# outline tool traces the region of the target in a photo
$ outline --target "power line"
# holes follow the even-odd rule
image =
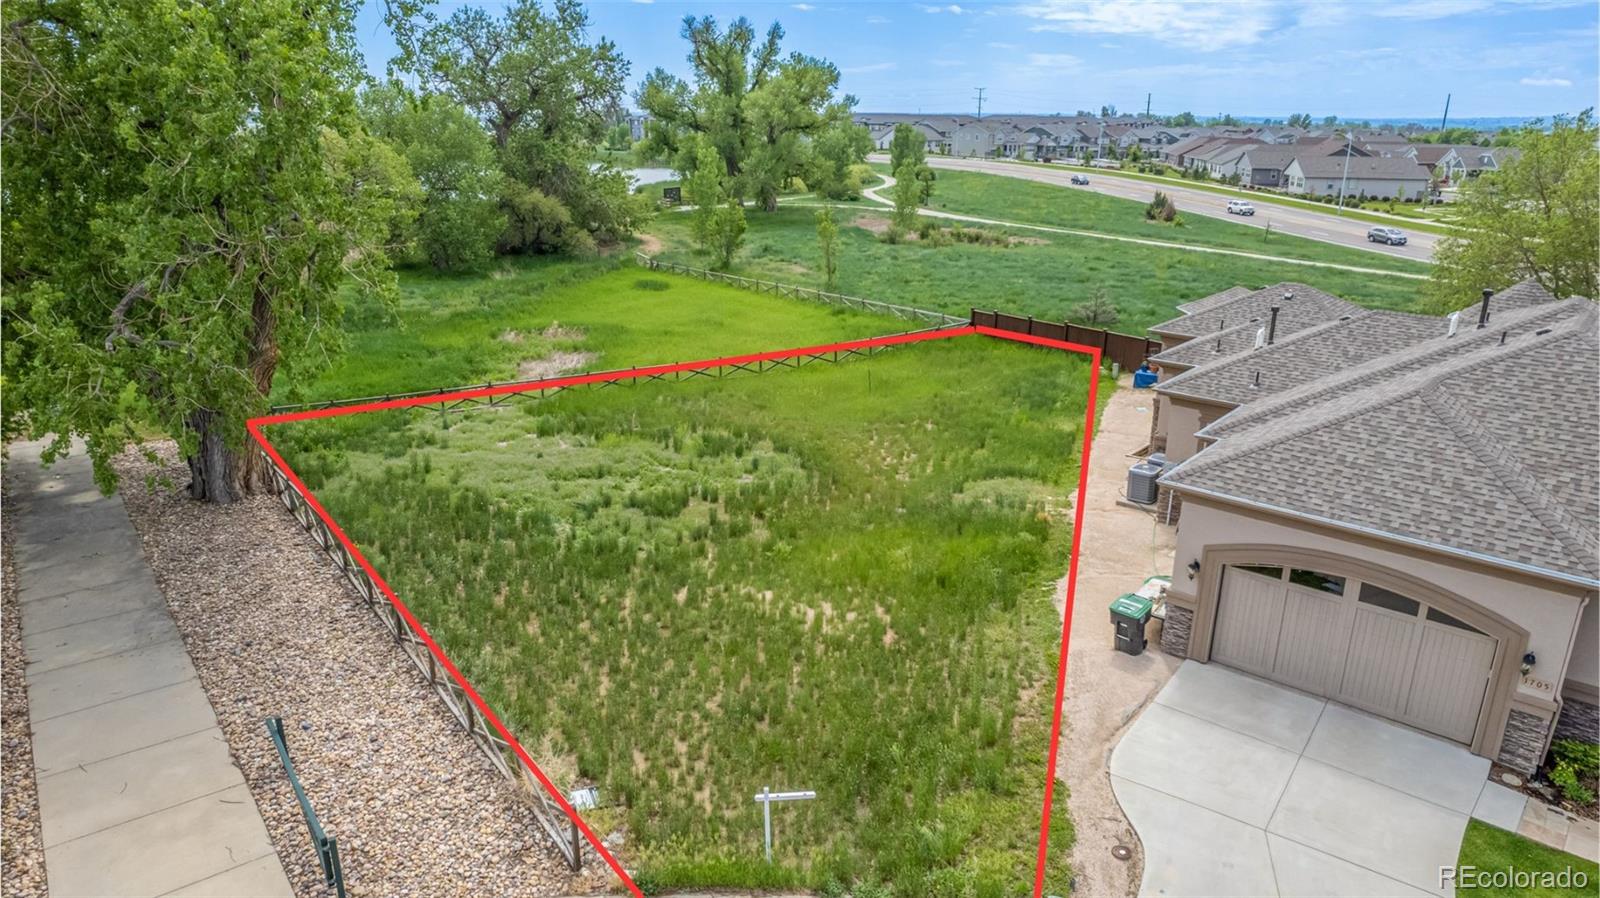
[[[977,93],[975,98],[977,102],[977,117],[981,119],[982,115],[982,110],[986,88],[982,87],[976,87],[975,89]]]

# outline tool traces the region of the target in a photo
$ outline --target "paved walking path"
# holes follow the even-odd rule
[[[93,482],[88,459],[79,453],[44,470],[38,463],[42,443],[15,443],[5,470],[11,492],[5,513],[13,516],[18,588],[46,868],[51,898],[82,896],[293,896],[253,799],[232,756],[119,497],[102,497]]]

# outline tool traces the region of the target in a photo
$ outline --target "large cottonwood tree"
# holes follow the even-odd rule
[[[356,0],[166,0],[12,0],[0,8],[6,223],[3,274],[5,434],[57,435],[48,456],[64,452],[68,435],[83,435],[103,488],[116,482],[107,460],[153,426],[176,438],[189,461],[193,497],[226,503],[259,484],[264,472],[245,444],[244,420],[263,411],[275,376],[321,365],[340,340],[341,287],[384,294],[394,290],[384,244],[395,217],[394,155],[362,133],[352,98],[360,67],[352,37]]]
[[[1536,124],[1518,134],[1513,143],[1521,155],[1504,160],[1498,169],[1463,183],[1451,222],[1461,227],[1438,243],[1430,288],[1433,306],[1441,311],[1463,307],[1484,288],[1499,289],[1530,277],[1559,298],[1577,295],[1600,298],[1600,136],[1591,110],[1572,118],[1557,118],[1548,130]]]
[[[722,31],[713,17],[687,16],[680,33],[690,45],[689,61],[694,69],[693,85],[659,68],[649,74],[636,93],[637,102],[653,119],[647,131],[645,151],[671,159],[675,167],[686,175],[695,169],[695,149],[703,140],[718,151],[739,196],[754,196],[767,211],[776,209],[778,193],[790,179],[804,176],[810,163],[810,143],[831,128],[849,128],[854,97],[835,95],[840,72],[826,60],[798,53],[781,57],[782,26],[774,22],[759,43],[753,25],[741,16]]]

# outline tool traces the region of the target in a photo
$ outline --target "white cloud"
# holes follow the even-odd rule
[[[792,8],[799,11],[806,12],[812,11],[816,9],[816,7],[807,3],[798,3],[792,4]]]
[[[991,49],[1004,50],[1014,50],[1018,49],[1018,46],[1014,44],[1002,42],[990,42],[986,45]]]
[[[1519,81],[1520,85],[1535,87],[1555,87],[1564,88],[1571,87],[1573,82],[1567,79],[1554,77],[1524,77]]]
[[[889,18],[879,15],[871,15],[866,18],[865,22],[868,24],[878,25],[879,24],[886,24],[890,22]]]
[[[1218,50],[1253,44],[1261,40],[1275,25],[1273,6],[1265,0],[1119,0],[1036,0],[1013,8],[1014,13],[1039,21],[1031,30],[1083,34],[1141,36],[1175,46],[1204,51]]]
[[[632,0],[632,2],[643,5],[648,5],[654,3],[654,0]]]
[[[897,67],[895,62],[880,62],[861,66],[845,67],[840,69],[841,73],[846,74],[864,74],[894,70]]]
[[[942,5],[924,5],[919,6],[923,11],[930,14],[947,13],[954,15],[962,15],[969,11],[956,4]]]
[[[952,68],[966,66],[966,61],[959,59],[938,58],[929,60],[930,64],[936,67],[943,68]]]
[[[1054,69],[1075,69],[1083,62],[1079,57],[1063,53],[1029,53],[1028,58],[1028,64],[1033,67],[1046,67]]]

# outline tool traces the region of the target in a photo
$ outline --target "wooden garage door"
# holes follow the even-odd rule
[[[1225,567],[1211,651],[1214,660],[1462,742],[1472,741],[1487,692],[1497,648],[1497,640],[1438,609],[1373,584],[1318,571],[1253,565]]]

